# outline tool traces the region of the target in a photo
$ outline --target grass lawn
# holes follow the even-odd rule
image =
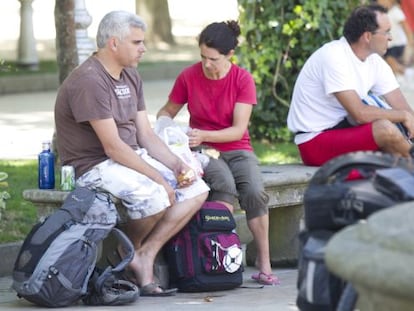
[[[37,188],[37,160],[0,160],[0,172],[5,172],[9,175],[5,182],[0,182],[0,192],[7,191],[10,195],[10,199],[6,200],[6,206],[5,210],[0,210],[0,243],[12,242],[22,240],[36,222],[36,210],[32,203],[25,201],[22,197],[23,190]],[[299,163],[298,153],[295,145],[290,143],[279,143],[275,144],[261,143],[253,143],[256,154],[263,165],[290,163]],[[58,170],[56,173],[56,185],[60,179]]]
[[[253,142],[253,147],[255,152],[258,157],[261,164],[264,165],[278,164],[299,163],[301,162],[299,155],[298,150],[295,144],[291,143],[275,143],[257,142]]]
[[[0,59],[0,77],[13,76],[32,75],[48,73],[57,73],[58,69],[57,62],[53,60],[43,61],[39,62],[39,66],[38,70],[32,70],[19,67],[15,61],[5,61]]]
[[[7,185],[2,184],[0,187],[0,191],[7,191],[10,195],[10,199],[6,200],[6,206],[5,210],[0,210],[1,215],[0,224],[0,243],[10,242],[23,239],[35,222],[36,220],[36,211],[33,205],[22,198],[22,190],[30,188],[37,187],[37,161],[33,160],[18,160],[14,161],[8,160],[0,160],[0,172],[5,172],[9,175],[6,181]]]

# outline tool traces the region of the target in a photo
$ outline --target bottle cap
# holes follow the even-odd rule
[[[42,144],[42,149],[45,150],[50,149],[51,143],[49,140],[45,140],[47,141],[43,141]]]

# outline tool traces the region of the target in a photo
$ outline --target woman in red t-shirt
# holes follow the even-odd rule
[[[174,118],[186,103],[190,116],[189,144],[191,148],[197,148],[210,151],[214,150],[218,157],[210,157],[208,165],[204,169],[204,179],[209,185],[211,189],[208,200],[223,202],[231,211],[237,199],[241,208],[245,211],[249,228],[252,233],[257,250],[256,265],[259,271],[251,277],[261,284],[274,285],[279,282],[277,277],[273,275],[270,263],[268,230],[269,232],[268,197],[264,189],[258,161],[253,151],[248,131],[248,126],[253,107],[256,103],[256,90],[254,81],[250,73],[244,69],[232,63],[231,59],[238,44],[237,38],[240,34],[240,27],[236,21],[209,24],[201,33],[198,42],[200,50],[201,61],[183,70],[177,78],[171,92],[167,103],[158,113],[158,117],[163,116]]]

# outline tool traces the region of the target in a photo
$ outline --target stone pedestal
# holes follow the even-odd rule
[[[87,28],[89,27],[92,22],[92,18],[89,14],[86,9],[85,2],[84,0],[75,0],[75,5],[74,16],[76,31],[76,42],[78,57],[78,64],[80,64],[84,61],[91,55],[95,48],[93,43],[88,36]]]
[[[32,4],[33,0],[19,0],[21,4],[20,13],[20,34],[18,42],[18,56],[17,63],[19,66],[34,70],[37,70],[39,62],[36,49],[36,42],[34,37],[33,26],[33,21],[32,17],[33,13]]]
[[[366,221],[346,228],[335,235],[328,243],[325,256],[328,267],[337,275],[353,284],[359,294],[358,305],[360,310],[369,311],[388,311],[392,310],[405,311],[414,310],[414,271],[413,267],[414,255],[414,202],[409,202],[377,212]]]

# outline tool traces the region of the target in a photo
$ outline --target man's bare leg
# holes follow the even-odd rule
[[[126,224],[120,225],[120,229],[125,232],[128,237],[131,241],[133,245],[135,252],[140,248],[142,244],[145,239],[153,229],[163,216],[166,210],[152,216],[140,219],[129,219]],[[124,250],[118,247],[118,251],[121,257],[124,257],[125,253]],[[133,262],[129,266],[130,270],[134,272],[137,268],[133,266]],[[130,281],[136,283],[136,278],[131,276]]]
[[[134,246],[135,250],[139,249],[147,236],[148,236],[155,226],[165,214],[166,210],[152,216],[141,219],[129,220],[123,228]]]
[[[166,242],[183,228],[188,223],[191,218],[200,208],[207,197],[207,193],[205,193],[188,200],[175,204],[166,210],[166,212],[147,237],[140,248],[136,250],[134,258],[130,265],[130,267],[134,270],[136,277],[139,286],[144,286],[154,282],[153,267],[156,256]]]
[[[373,122],[373,127],[372,127],[374,139],[377,144],[383,151],[399,156],[406,157],[410,157],[410,150],[412,146],[402,134],[398,128],[391,122],[387,120],[380,120]]]

